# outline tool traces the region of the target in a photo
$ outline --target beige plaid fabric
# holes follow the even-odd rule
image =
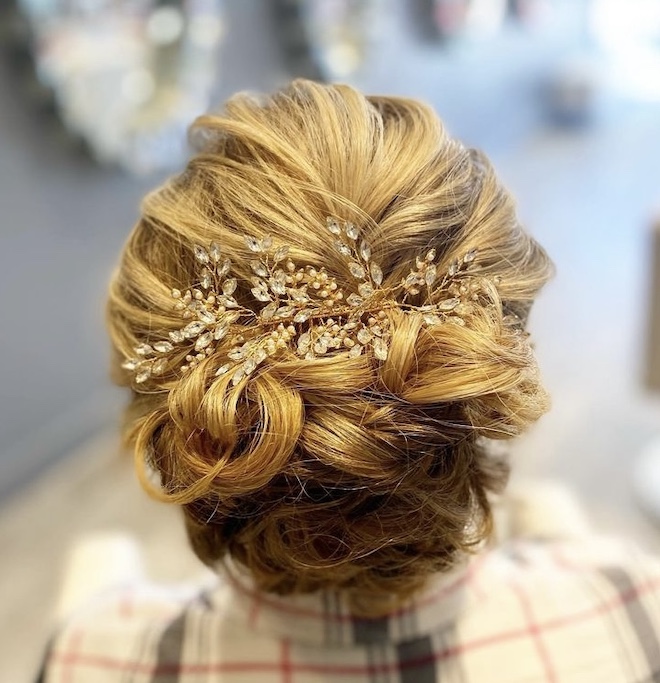
[[[420,598],[384,619],[354,619],[334,593],[286,598],[256,593],[247,579],[232,572],[210,587],[173,590],[146,585],[121,587],[105,593],[70,619],[55,637],[46,658],[42,678],[47,683],[212,683],[310,683],[314,682],[423,683],[643,683],[660,680],[660,562],[621,542],[589,537],[578,541],[510,541],[478,556],[458,572],[438,578]]]

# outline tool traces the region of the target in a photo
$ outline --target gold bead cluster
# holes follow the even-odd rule
[[[267,358],[285,350],[309,361],[331,354],[343,353],[352,359],[370,351],[379,362],[387,360],[390,338],[390,319],[387,310],[398,309],[420,315],[424,325],[431,326],[447,322],[465,324],[462,317],[483,290],[483,281],[470,273],[476,257],[476,250],[469,251],[462,259],[453,261],[445,274],[439,277],[435,248],[417,257],[407,276],[395,286],[383,287],[383,269],[372,258],[372,248],[353,223],[328,217],[326,224],[334,248],[345,261],[354,284],[353,291],[344,290],[324,267],[298,266],[289,257],[289,245],[281,245],[274,249],[272,237],[259,238],[244,236],[245,245],[252,256],[247,262],[252,276],[243,283],[256,303],[255,309],[242,306],[235,297],[240,282],[232,275],[233,265],[216,242],[207,247],[195,245],[194,254],[200,270],[197,284],[187,291],[172,289],[174,308],[186,323],[180,329],[169,332],[168,339],[139,344],[122,366],[132,372],[138,384],[170,371],[176,359],[186,359],[178,366],[186,373],[206,359],[217,356],[223,361],[215,372],[217,377],[231,373],[231,382],[234,387],[253,374]],[[416,297],[424,291],[426,302],[422,305],[408,304],[408,297]]]

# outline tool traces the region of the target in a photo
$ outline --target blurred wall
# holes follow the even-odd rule
[[[0,331],[0,498],[15,490],[30,477],[93,432],[116,421],[122,394],[109,386],[106,370],[108,352],[103,329],[104,290],[119,249],[137,215],[139,198],[159,178],[133,178],[115,169],[99,168],[67,138],[54,120],[34,108],[15,65],[7,59],[0,61],[0,273],[2,320]],[[453,133],[497,156],[513,148],[543,121],[538,88],[560,58],[579,46],[583,38],[579,17],[583,3],[559,2],[576,21],[566,21],[561,29],[540,37],[515,28],[471,51],[449,52],[421,37],[417,3],[391,1],[384,22],[385,35],[368,66],[353,81],[366,91],[422,97],[436,107]],[[254,0],[226,3],[226,32],[217,102],[238,89],[270,90],[288,79],[267,3]]]

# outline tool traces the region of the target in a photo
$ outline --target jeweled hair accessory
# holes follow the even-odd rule
[[[417,257],[408,275],[395,286],[383,287],[383,269],[372,259],[370,246],[353,223],[327,217],[327,228],[333,240],[333,247],[346,261],[355,286],[352,291],[344,290],[324,267],[299,266],[290,258],[288,245],[274,246],[271,236],[260,239],[244,235],[245,245],[254,256],[248,264],[253,274],[249,281],[251,295],[259,305],[253,310],[240,305],[234,295],[240,283],[232,275],[232,262],[223,256],[220,246],[213,242],[208,248],[196,244],[193,251],[200,268],[197,285],[185,291],[173,288],[174,307],[186,322],[181,328],[169,333],[169,339],[141,344],[134,349],[135,356],[122,364],[125,369],[134,372],[136,384],[170,371],[179,358],[182,373],[188,371],[205,359],[213,356],[222,341],[230,338],[232,346],[218,357],[223,360],[215,376],[231,373],[231,381],[234,386],[253,373],[265,359],[285,349],[309,361],[330,354],[343,353],[352,358],[370,352],[381,362],[387,359],[390,337],[388,310],[396,309],[418,313],[425,327],[449,322],[465,325],[462,317],[483,290],[483,280],[472,276],[471,271],[477,252],[472,250],[453,262],[443,275],[438,274],[435,248]],[[413,305],[406,300],[425,291],[425,304]]]

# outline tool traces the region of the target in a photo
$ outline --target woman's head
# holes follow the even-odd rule
[[[145,198],[141,217],[127,243],[110,291],[109,324],[116,355],[115,377],[134,388],[125,433],[134,446],[141,480],[153,494],[182,506],[194,551],[209,564],[228,556],[249,569],[262,589],[285,594],[333,587],[346,592],[356,611],[376,613],[389,608],[418,589],[429,574],[447,569],[491,532],[488,495],[506,482],[506,466],[489,456],[484,441],[517,436],[545,411],[547,402],[524,325],[533,299],[552,271],[546,253],[519,227],[512,199],[499,183],[485,157],[448,137],[434,112],[415,100],[365,96],[346,86],[325,86],[299,81],[264,101],[241,95],[228,101],[224,114],[203,116],[193,125],[192,138],[198,150],[183,173]],[[451,263],[476,249],[475,276],[487,289],[456,319],[428,326],[413,293],[385,310],[389,339],[386,359],[369,348],[355,357],[343,351],[307,359],[285,344],[262,361],[250,377],[237,382],[216,373],[229,349],[242,341],[235,324],[212,352],[184,372],[176,364],[141,384],[121,364],[139,344],[155,342],[182,327],[181,311],[174,308],[171,289],[191,289],[198,272],[194,246],[216,243],[231,261],[230,277],[239,280],[234,296],[241,307],[258,311],[261,306],[251,291],[255,257],[244,241],[245,235],[289,245],[293,261],[327,271],[348,292],[355,282],[326,225],[328,216],[353,223],[372,248],[372,258],[383,268],[383,287],[395,287],[419,257],[434,248],[439,273],[448,273]],[[291,323],[300,335],[310,321]],[[151,485],[151,469],[158,474],[158,486]]]

